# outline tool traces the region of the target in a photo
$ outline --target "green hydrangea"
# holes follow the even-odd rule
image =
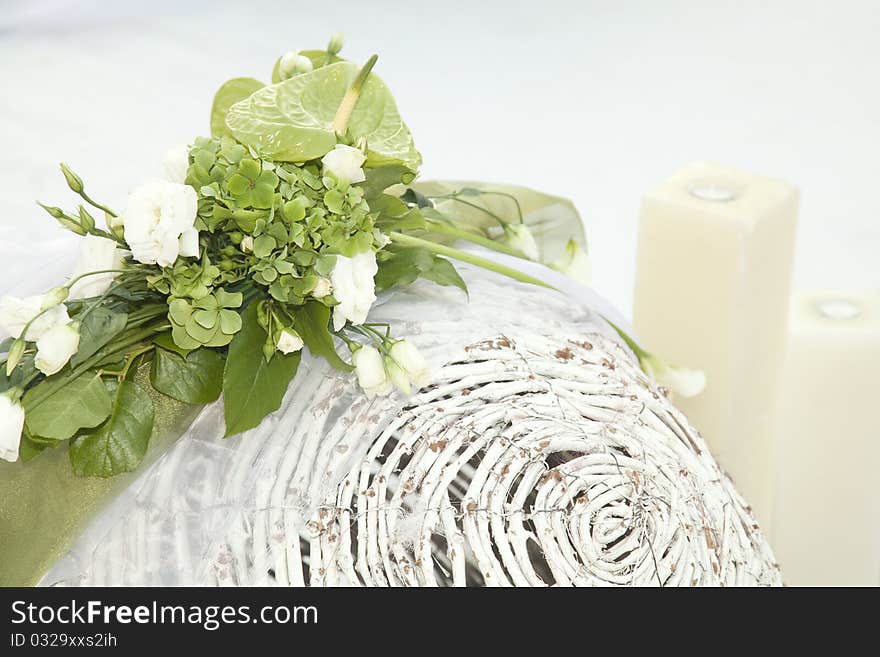
[[[242,325],[242,320],[236,309],[240,307],[243,299],[241,293],[230,293],[219,287],[211,293],[196,300],[184,298],[170,298],[168,318],[172,326],[172,338],[179,348],[191,350],[202,346],[221,347],[229,344]]]
[[[259,161],[252,159],[245,159],[240,162],[235,171],[224,183],[226,189],[239,207],[265,209],[273,207],[276,187],[279,181],[278,177],[273,171],[262,167]]]

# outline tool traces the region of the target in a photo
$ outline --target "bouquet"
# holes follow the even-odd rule
[[[461,239],[518,258],[538,259],[537,245],[513,196],[511,216],[500,216],[475,201],[482,195],[507,193],[467,188],[441,194],[422,193],[411,187],[422,159],[387,87],[373,72],[375,55],[362,68],[339,57],[342,39],[335,35],[325,50],[292,51],[277,59],[269,85],[251,78],[229,79],[215,94],[210,119],[211,135],[167,154],[165,179],[150,180],[133,190],[122,213],[92,199],[80,177],[66,164],[60,166],[69,187],[82,201],[74,212],[40,204],[58,223],[82,237],[81,257],[70,281],[39,296],[0,299],[0,325],[10,333],[0,351],[0,458],[29,461],[46,449],[68,443],[71,466],[77,474],[106,477],[135,469],[146,453],[155,418],[155,393],[189,404],[206,404],[222,396],[227,436],[247,431],[278,407],[299,366],[303,348],[356,378],[366,395],[385,395],[395,388],[405,393],[430,383],[427,363],[411,343],[394,335],[393,327],[367,321],[376,293],[423,278],[440,285],[468,289],[452,261],[465,261],[530,284],[547,285],[515,269],[452,245]],[[621,332],[648,372],[686,394],[702,388],[700,374],[667,367]],[[576,275],[586,269],[586,256],[574,240],[554,267]],[[449,200],[485,215],[482,222],[464,222],[438,208]]]

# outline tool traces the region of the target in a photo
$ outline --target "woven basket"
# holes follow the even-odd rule
[[[697,434],[661,390],[644,376],[631,356],[595,314],[538,290],[480,277],[471,280],[472,303],[450,301],[432,288],[383,306],[376,316],[404,327],[427,353],[443,356],[432,385],[409,399],[366,399],[347,375],[336,374],[314,359],[306,359],[281,409],[248,434],[224,441],[220,406],[209,406],[184,438],[90,526],[71,553],[45,578],[48,584],[524,586],[571,585],[777,585],[781,577],[769,548],[750,511]],[[521,313],[511,316],[510,290],[516,293]],[[402,322],[397,312],[418,318]]]
[[[413,399],[392,424],[373,439],[367,454],[327,498],[296,541],[282,541],[288,547],[273,546],[273,528],[286,537],[297,528],[285,526],[286,514],[264,514],[265,530],[253,532],[264,541],[251,547],[250,556],[227,546],[216,560],[216,576],[222,585],[252,582],[255,553],[276,554],[262,563],[271,579],[283,585],[438,585],[442,586],[651,585],[747,585],[779,583],[779,571],[751,513],[683,417],[607,338],[594,334],[581,341],[556,342],[536,337],[523,344],[502,336],[469,346],[460,359],[442,368],[434,386]]]

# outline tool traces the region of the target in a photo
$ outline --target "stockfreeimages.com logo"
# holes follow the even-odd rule
[[[318,624],[318,609],[314,606],[266,605],[255,611],[248,605],[165,605],[154,601],[150,604],[136,605],[110,605],[98,600],[90,600],[84,603],[73,600],[68,604],[54,605],[39,605],[20,600],[12,602],[12,623],[37,625],[50,624],[70,625],[102,623],[109,624],[165,624],[198,625],[209,631],[215,631],[223,625],[256,623],[269,624]]]

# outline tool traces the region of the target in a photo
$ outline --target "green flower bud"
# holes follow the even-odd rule
[[[267,362],[271,360],[275,352],[276,348],[273,340],[270,338],[263,344],[262,348],[262,352],[264,357]]]
[[[59,208],[54,206],[48,206],[39,202],[36,203],[45,210],[51,216],[56,219],[62,219],[66,216],[63,211]]]
[[[118,215],[115,216],[105,211],[105,222],[109,230],[118,238],[123,239],[124,237],[124,231],[123,218]]]
[[[336,55],[340,52],[343,46],[343,34],[340,32],[334,32],[331,37],[327,47],[327,51],[331,56]]]
[[[11,376],[13,371],[20,361],[25,349],[25,340],[21,337],[15,340],[7,355],[6,370],[6,375],[7,377]]]
[[[224,259],[219,262],[217,266],[223,271],[230,271],[235,268],[235,263],[231,260],[227,259]]]
[[[230,258],[236,255],[237,249],[233,246],[230,245],[223,248],[220,252],[221,254]]]
[[[83,228],[88,232],[95,228],[95,220],[85,208],[84,206],[80,205],[79,210],[80,223]]]
[[[82,179],[71,170],[65,163],[61,163],[60,167],[69,187],[77,194],[81,194],[84,189],[84,185]]]
[[[244,236],[240,231],[234,231],[228,235],[232,243],[237,245],[240,244]]]
[[[46,310],[58,305],[68,298],[69,288],[65,286],[60,286],[54,288],[45,294],[41,306],[41,310]]]

